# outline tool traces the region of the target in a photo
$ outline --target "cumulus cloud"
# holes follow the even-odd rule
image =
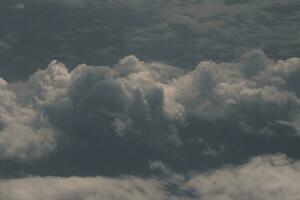
[[[186,186],[194,189],[199,198],[203,200],[249,200],[253,199],[270,200],[268,199],[278,200],[285,199],[289,200],[296,199],[299,197],[300,165],[299,161],[289,160],[286,156],[280,155],[275,156],[265,156],[257,157],[251,160],[246,164],[239,166],[231,166],[211,172],[199,175],[189,180]]]
[[[62,64],[54,61],[45,69],[37,71],[26,81],[8,83],[1,79],[1,128],[0,137],[2,146],[1,151],[1,159],[24,160],[37,159],[55,151],[57,144],[60,150],[53,155],[51,165],[55,165],[55,157],[62,155],[72,160],[72,166],[80,166],[92,161],[96,163],[90,171],[97,170],[99,166],[108,167],[114,163],[124,163],[127,159],[135,162],[125,162],[132,170],[144,169],[149,160],[159,160],[176,165],[180,163],[188,162],[190,167],[203,166],[197,158],[205,159],[207,165],[220,162],[244,159],[257,154],[279,152],[290,154],[290,147],[297,148],[298,137],[297,130],[287,123],[294,122],[300,106],[299,95],[296,85],[292,85],[290,81],[300,69],[300,58],[275,61],[270,59],[260,50],[255,50],[243,55],[240,61],[233,63],[217,63],[213,61],[202,61],[193,69],[188,71],[172,66],[154,62],[150,63],[141,61],[134,56],[125,57],[112,67],[81,65],[70,71]],[[176,159],[177,154],[183,155],[183,159]],[[214,161],[211,157],[223,159]],[[246,144],[256,144],[252,148]],[[281,141],[292,142],[287,145]],[[97,152],[97,156],[92,152]]]
[[[46,154],[51,153],[55,150],[56,144],[55,138],[56,132],[55,128],[51,125],[43,113],[29,105],[24,105],[24,103],[17,98],[15,93],[7,88],[8,84],[2,80],[0,87],[0,157],[1,160],[6,159],[22,160],[23,161],[40,158]]]
[[[298,194],[296,188],[298,179],[300,152],[299,112],[300,106],[300,63],[298,46],[299,40],[299,2],[292,0],[243,1],[239,0],[117,0],[102,1],[92,0],[26,0],[22,4],[17,1],[0,1],[0,61],[1,69],[0,88],[0,177],[12,178],[0,181],[0,199],[18,199],[22,196],[31,199],[41,199],[40,190],[44,193],[46,199],[100,199],[231,199],[295,199]],[[116,175],[132,174],[136,177],[106,178],[100,176]],[[38,67],[55,59],[61,60],[64,64],[54,61],[42,70]],[[32,174],[39,177],[13,179],[25,174]],[[285,154],[295,160],[282,156],[259,156],[277,153]],[[156,174],[160,177],[138,178],[137,173],[144,176]],[[235,165],[256,156],[244,165]],[[195,173],[185,176],[187,171],[199,171]],[[67,176],[82,176],[70,178],[61,178]],[[109,66],[94,66],[98,63]],[[93,64],[74,65],[88,62]],[[254,176],[246,176],[250,171]]]

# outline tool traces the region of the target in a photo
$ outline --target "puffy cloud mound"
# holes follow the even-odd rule
[[[266,156],[254,158],[249,163],[236,167],[228,167],[204,174],[199,175],[189,181],[186,186],[194,189],[199,196],[199,199],[206,200],[250,200],[254,199],[267,200],[279,200],[283,199],[290,200],[297,199],[300,194],[299,190],[300,184],[300,162],[290,160],[285,156],[279,155],[277,156]]]
[[[61,147],[55,155],[70,158],[75,166],[79,163],[93,162],[98,163],[95,167],[118,164],[128,160],[134,160],[127,169],[143,168],[151,160],[162,160],[166,162],[186,162],[193,166],[203,165],[196,158],[204,159],[219,156],[226,161],[237,160],[262,153],[270,153],[277,152],[290,153],[290,147],[298,149],[297,127],[294,126],[300,103],[297,82],[300,79],[294,76],[300,72],[300,58],[275,61],[270,59],[260,50],[254,50],[244,55],[238,63],[216,63],[212,61],[201,62],[192,70],[186,71],[179,68],[159,63],[145,63],[132,56],[125,57],[112,67],[80,65],[70,72],[63,64],[53,61],[46,69],[37,71],[26,82],[8,83],[1,79],[0,121],[1,126],[0,139],[1,144],[0,159],[30,160],[39,158],[54,151],[58,143]],[[177,155],[182,155],[182,160],[178,161]],[[206,160],[206,164],[215,161]],[[300,156],[294,151],[293,156]]]
[[[24,102],[17,97],[16,93],[10,90],[8,85],[3,79],[0,83],[0,159],[10,159],[26,161],[36,159],[54,151],[56,146],[56,139],[55,141],[56,132],[55,128],[50,123],[41,111],[37,109],[32,105],[28,104],[24,104]]]

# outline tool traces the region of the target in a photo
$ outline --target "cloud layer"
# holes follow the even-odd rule
[[[149,179],[130,176],[118,178],[92,177],[72,177],[68,178],[56,177],[32,177],[17,179],[12,179],[0,180],[0,198],[10,200],[36,200],[40,199],[49,200],[67,200],[71,199],[90,200],[98,199],[119,200],[123,199],[142,200],[164,200],[168,199],[177,200],[195,200],[199,199],[204,200],[249,200],[253,199],[268,200],[279,200],[284,199],[289,200],[293,200],[298,198],[300,194],[299,190],[300,174],[300,163],[289,159],[283,155],[275,155],[271,156],[262,156],[254,158],[245,164],[238,166],[228,166],[217,170],[204,173],[193,173],[186,177],[169,171],[172,176],[162,176],[158,179],[154,177]]]
[[[6,79],[13,80],[27,77],[41,66],[53,59],[59,59],[71,67],[79,63],[101,64],[113,64],[119,59],[129,54],[133,54],[146,61],[153,60],[186,68],[202,60],[229,61],[252,49],[261,48],[273,59],[284,59],[299,55],[299,2],[295,0],[272,0],[260,1],[222,0],[210,1],[202,0],[198,1],[176,0],[110,0],[106,1],[88,0],[30,0],[16,1],[4,1],[0,3],[1,17],[0,21],[2,28],[0,32],[0,57],[1,73]]]
[[[108,0],[12,0],[0,2],[0,199],[15,200],[67,200],[71,199],[90,200],[102,199],[115,200],[127,199],[156,200],[253,200],[293,200],[299,198],[300,166],[300,80],[299,35],[300,5],[297,0]],[[47,62],[48,66],[41,68]]]
[[[106,178],[102,177],[88,178],[84,178],[74,177],[70,178],[48,177],[44,178],[38,177],[34,177],[28,178],[21,179],[0,181],[0,198],[10,200],[36,200],[40,199],[49,200],[95,200],[99,199],[116,200],[126,199],[139,200],[161,200],[166,198],[167,194],[159,183],[153,180],[145,180],[140,178],[130,177],[119,179]]]

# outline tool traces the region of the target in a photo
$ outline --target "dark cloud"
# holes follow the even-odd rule
[[[45,69],[37,71],[25,82],[9,83],[1,80],[1,107],[0,118],[2,130],[0,136],[2,147],[0,157],[2,161],[9,160],[15,162],[37,160],[52,153],[49,157],[28,168],[28,172],[47,175],[92,175],[99,174],[146,173],[149,160],[160,160],[178,170],[204,169],[228,163],[237,162],[262,153],[285,153],[294,158],[299,158],[298,150],[299,136],[297,125],[297,117],[300,104],[296,86],[288,85],[289,81],[300,68],[299,58],[275,61],[266,57],[262,50],[254,50],[242,56],[241,61],[234,63],[216,63],[212,61],[200,62],[193,70],[185,71],[179,68],[158,63],[145,63],[132,56],[125,57],[113,67],[80,65],[70,71],[62,64],[54,61]],[[19,163],[14,165],[28,165]],[[92,167],[86,163],[93,163]]]

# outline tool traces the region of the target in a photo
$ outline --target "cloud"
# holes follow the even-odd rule
[[[298,161],[289,160],[286,156],[280,155],[275,156],[263,156],[254,158],[244,165],[238,166],[230,166],[211,172],[199,175],[191,179],[186,185],[186,186],[195,190],[198,195],[199,199],[206,200],[217,200],[221,199],[232,200],[247,200],[256,199],[267,200],[272,199],[277,200],[286,199],[288,200],[297,199],[300,194],[298,188],[300,187],[299,183],[300,177],[300,166]]]
[[[299,43],[299,3],[295,1],[221,0],[210,1],[202,0],[112,0],[108,1],[86,0],[27,0],[23,3],[0,1],[0,61],[1,69],[0,88],[0,177],[10,178],[0,180],[0,198],[18,200],[19,196],[40,199],[42,190],[46,199],[80,198],[85,199],[221,199],[295,199],[298,194],[296,188],[298,180],[300,152],[299,142],[300,74]],[[42,69],[40,67],[53,59],[61,60],[64,64],[54,61]],[[104,178],[124,174],[135,175],[118,178]],[[292,159],[283,156],[262,156],[277,153],[285,154]],[[257,157],[244,164],[236,165],[252,157]],[[23,177],[31,174],[38,177]],[[79,176],[71,178],[62,177]]]
[[[40,67],[53,59],[59,59],[69,66],[75,66],[79,63],[104,64],[111,65],[121,58],[129,54],[133,54],[146,61],[156,61],[189,68],[201,60],[230,61],[237,58],[249,50],[259,48],[264,50],[268,56],[274,59],[283,59],[300,55],[297,46],[299,42],[298,36],[299,30],[298,22],[299,18],[299,3],[293,0],[281,1],[236,1],[199,1],[147,0],[123,0],[100,1],[90,0],[51,0],[26,0],[26,8],[14,2],[1,2],[1,8],[3,29],[0,35],[0,39],[11,46],[10,50],[1,56],[0,63],[3,67],[2,74],[7,80],[25,78]],[[26,49],[31,45],[30,52]],[[17,10],[11,7],[22,8]],[[23,30],[27,30],[26,35]]]
[[[60,171],[61,165],[73,167],[77,174],[84,173],[85,164],[89,162],[96,163],[87,170],[93,175],[101,171],[112,173],[127,173],[131,170],[144,173],[149,160],[161,160],[176,168],[187,162],[189,163],[185,168],[197,169],[201,166],[219,165],[225,162],[233,162],[263,153],[283,152],[298,159],[299,155],[290,149],[298,149],[299,136],[296,129],[290,124],[294,121],[299,109],[300,103],[296,85],[290,84],[290,80],[300,69],[300,58],[275,61],[269,58],[260,50],[254,50],[242,56],[241,60],[233,63],[217,63],[213,61],[202,61],[193,69],[188,71],[176,67],[155,62],[150,63],[141,61],[134,56],[125,57],[112,67],[81,65],[71,70],[54,60],[46,69],[36,71],[27,81],[6,83],[2,78],[1,85],[0,123],[1,122],[0,140],[3,147],[0,152],[0,160],[15,160],[19,161],[36,160],[51,155],[45,162],[55,172]],[[121,164],[127,166],[123,168],[111,168]],[[42,173],[34,167],[32,173]],[[182,155],[182,159],[177,159],[177,155]],[[205,165],[199,161],[205,160]],[[70,161],[64,160],[66,156]]]
[[[299,55],[292,44],[299,41],[294,33],[286,33],[285,29],[292,29],[299,33],[299,28],[295,23],[299,16],[295,8],[300,6],[296,1],[288,1],[284,2],[280,1],[266,1],[262,2],[254,1],[209,1],[189,2],[180,1],[180,3],[170,5],[172,10],[158,26],[142,27],[137,27],[129,37],[133,49],[137,49],[142,52],[154,53],[150,50],[154,49],[162,55],[161,61],[167,56],[169,62],[179,64],[184,66],[188,63],[194,63],[201,59],[211,59],[220,61],[229,60],[238,57],[251,49],[260,48],[273,58],[285,58]],[[278,34],[274,35],[275,28]],[[284,22],[289,21],[289,26]],[[278,35],[281,35],[278,41]],[[175,55],[181,55],[179,58]],[[154,48],[152,44],[156,44]],[[160,31],[157,31],[158,27]],[[162,52],[168,52],[167,54]]]
[[[6,52],[12,50],[13,47],[9,44],[3,41],[0,41],[0,52],[1,54]]]
[[[0,105],[0,159],[10,159],[24,161],[32,160],[40,158],[46,154],[52,153],[56,147],[56,139],[55,141],[56,131],[54,128],[43,114],[43,113],[29,105],[25,105],[17,100],[16,94],[8,89],[8,84],[2,80],[0,87],[0,98],[1,96]]]
[[[0,180],[0,199],[29,200],[37,200],[41,199],[50,200],[73,200],[77,199],[86,200],[94,200],[98,199],[117,200],[125,199],[140,200],[162,200],[167,198],[168,194],[163,190],[163,186],[157,181],[149,179],[150,180],[133,177],[116,178],[94,177],[87,178],[73,177],[67,178],[53,177],[34,177],[30,178],[27,178],[11,180]]]
[[[289,126],[294,128],[298,133],[299,135],[300,131],[300,116],[299,114],[295,116],[294,116],[292,121],[279,121],[280,124],[281,122],[281,124]]]
[[[155,170],[160,170],[159,178],[153,175],[151,178],[132,176],[126,176],[114,178],[104,177],[99,176],[95,177],[30,177],[14,179],[0,179],[0,199],[27,200],[35,200],[39,199],[52,200],[65,200],[74,199],[91,200],[98,199],[117,200],[122,199],[163,200],[167,199],[176,200],[210,200],[214,199],[239,200],[245,200],[256,199],[267,200],[271,199],[278,200],[284,199],[291,200],[295,199],[299,196],[300,166],[299,162],[288,158],[284,155],[278,154],[279,155],[258,156],[241,165],[231,165],[207,172],[193,172],[184,175],[176,173],[163,163],[159,161],[150,162],[150,167]]]

